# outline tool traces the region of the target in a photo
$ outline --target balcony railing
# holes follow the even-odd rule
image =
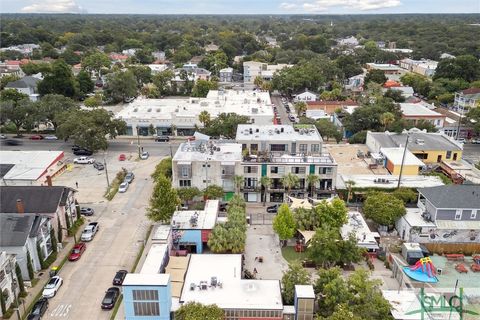
[[[243,157],[243,162],[248,163],[273,163],[296,164],[328,164],[333,165],[335,163],[332,157],[328,154],[290,154],[285,154],[271,153],[267,155],[260,155],[256,156],[254,155]]]
[[[243,191],[247,191],[248,193],[248,191],[252,192],[256,191],[260,191],[260,186],[245,186],[245,185],[240,188]]]

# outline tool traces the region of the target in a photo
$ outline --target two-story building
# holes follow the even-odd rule
[[[471,88],[455,93],[455,97],[453,106],[453,110],[457,111],[463,114],[468,112],[469,109],[479,107],[480,105],[480,88]]]
[[[426,106],[420,103],[400,103],[400,109],[402,113],[402,118],[410,123],[415,126],[420,122],[430,123],[437,128],[442,128],[444,125],[446,117],[444,114],[437,112]]]
[[[284,68],[290,67],[293,65],[286,64],[282,64],[270,65],[266,63],[254,61],[243,61],[244,79],[244,84],[253,84],[256,78],[259,77],[263,80],[268,81],[272,80],[274,73]]]
[[[40,95],[37,89],[37,85],[41,80],[42,79],[31,76],[26,76],[18,80],[11,82],[10,82],[4,87],[7,89],[13,89],[28,96],[31,101],[36,101],[39,99]]]
[[[399,219],[396,224],[396,228],[402,240],[409,242],[415,242],[429,244],[441,243],[458,244],[477,244],[477,253],[480,248],[480,185],[446,185],[441,186],[418,189],[419,195],[417,205],[419,209],[409,209],[406,215]]]
[[[317,199],[329,196],[334,190],[336,179],[337,165],[331,156],[322,150],[322,138],[314,126],[306,125],[272,125],[268,126],[248,125],[238,125],[236,139],[242,147],[244,155],[240,174],[244,177],[244,183],[241,189],[247,202],[254,202],[261,201],[282,202],[286,191],[281,179],[290,173],[298,177],[299,183],[291,189],[291,195],[302,198],[309,196]],[[308,175],[314,175],[319,177],[312,189],[308,182]],[[261,186],[261,179],[265,176],[270,178],[270,186]]]
[[[16,264],[16,259],[14,254],[8,254],[4,251],[0,251],[0,294],[3,294],[3,299],[6,311],[15,301],[15,297],[18,297],[19,291],[18,279],[17,277],[15,268]],[[0,307],[0,317],[4,316]]]

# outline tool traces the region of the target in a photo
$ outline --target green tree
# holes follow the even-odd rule
[[[240,194],[240,192],[241,188],[244,183],[244,177],[241,175],[235,175],[233,178],[234,183],[237,195],[238,194]]]
[[[0,78],[0,90],[3,90],[8,83],[13,82],[19,79],[20,79],[20,77],[16,75],[12,74],[8,74],[10,75],[6,75]]]
[[[223,197],[224,193],[224,191],[222,187],[217,185],[210,185],[206,187],[203,192],[204,197],[208,199],[217,199]]]
[[[250,122],[249,117],[239,115],[235,113],[221,113],[214,119],[210,121],[209,126],[200,130],[203,133],[215,137],[223,137],[229,139],[235,139],[238,124],[246,124]]]
[[[169,223],[172,216],[180,202],[178,195],[175,189],[172,188],[171,181],[167,178],[163,176],[159,176],[155,181],[156,182],[154,188],[152,195],[150,199],[150,207],[148,208],[147,217],[151,220],[156,222],[160,221],[164,223]]]
[[[208,125],[211,120],[209,112],[205,110],[204,110],[200,112],[199,117],[198,117],[200,122],[202,123],[204,127],[208,126]]]
[[[406,188],[402,187],[397,189],[391,194],[404,202],[404,204],[416,202],[417,200],[417,193],[411,189],[410,188]]]
[[[90,75],[86,72],[82,70],[78,74],[76,78],[76,79],[78,83],[79,93],[80,96],[83,97],[87,94],[93,91],[94,87],[94,83],[91,79]]]
[[[90,72],[91,73],[97,74],[98,78],[101,76],[101,69],[110,67],[111,62],[109,58],[106,54],[99,51],[94,51],[85,56],[82,61],[82,68]]]
[[[15,269],[16,277],[17,277],[20,291],[20,295],[25,295],[26,293],[23,277],[21,271],[21,269],[18,263],[16,261],[15,265]]]
[[[294,107],[296,112],[299,117],[304,115],[306,113],[307,109],[307,104],[304,102],[302,101],[294,103]]]
[[[168,157],[163,159],[156,165],[155,170],[152,174],[151,177],[156,181],[159,177],[163,176],[168,178],[169,179],[173,178],[172,177],[172,157]]]
[[[51,227],[50,231],[50,235],[52,250],[52,252],[57,253],[57,240],[55,235],[55,231],[53,227]]]
[[[31,282],[34,278],[34,271],[31,256],[28,250],[27,251],[27,255],[26,253],[27,259],[27,267],[29,279]]]
[[[467,125],[473,128],[474,132],[478,135],[480,134],[480,108],[478,107],[476,108],[471,108],[466,115],[466,117],[465,121]]]
[[[199,64],[199,68],[200,67],[204,68],[212,72],[213,74],[218,76],[220,70],[224,68],[228,67],[228,58],[226,54],[221,50],[219,50],[212,52],[208,52]]]
[[[456,59],[444,59],[440,60],[438,65],[435,71],[434,80],[439,78],[456,79],[463,79],[468,82],[480,80],[480,63],[477,56],[469,55],[463,55],[456,57]]]
[[[387,90],[384,95],[385,97],[390,98],[396,102],[399,103],[405,102],[405,97],[403,96],[401,91],[394,88],[392,90],[391,88]]]
[[[299,178],[295,174],[289,173],[288,173],[281,178],[282,183],[285,188],[287,192],[284,198],[285,203],[286,202],[288,198],[289,195],[290,197],[291,189],[297,187],[299,183]]]
[[[189,201],[193,200],[196,197],[201,195],[202,194],[200,190],[198,188],[194,187],[186,187],[184,188],[180,188],[176,189],[177,191],[177,193],[180,199],[188,205]]]
[[[388,126],[394,122],[395,120],[395,116],[393,113],[389,112],[386,112],[382,114],[380,118],[380,121],[384,127],[384,131],[386,131]]]
[[[320,119],[314,123],[317,129],[322,137],[328,140],[333,137],[337,142],[337,143],[342,140],[343,136],[342,132],[340,132],[337,126],[332,122],[326,119]]]
[[[197,80],[192,90],[192,96],[195,97],[206,97],[209,91],[212,90],[217,90],[218,88],[218,82],[214,81],[209,81],[200,79],[198,80]]]
[[[174,77],[175,75],[172,70],[165,70],[165,71],[158,73],[153,76],[153,82],[158,89],[161,95],[164,95],[168,93],[171,89],[171,81]]]
[[[258,88],[260,88],[262,86],[263,82],[263,78],[260,76],[256,76],[253,83],[254,83],[254,85]]]
[[[426,77],[422,75],[414,73],[406,73],[400,77],[402,84],[412,87],[416,93],[417,93],[424,96],[428,96],[431,89],[431,81]]]
[[[52,65],[51,71],[46,73],[43,79],[37,84],[38,91],[41,95],[52,94],[59,94],[68,97],[74,97],[77,93],[77,84],[74,77],[71,67],[67,64],[61,59],[55,61]]]
[[[347,223],[348,219],[347,215],[348,213],[348,209],[346,206],[344,201],[337,197],[329,203],[324,200],[314,207],[313,210],[318,217],[321,226],[329,226],[333,228],[339,228]]]
[[[40,120],[46,122],[50,122],[56,130],[58,125],[57,118],[61,113],[66,112],[72,111],[77,109],[77,104],[71,99],[62,95],[56,94],[48,94],[43,96],[38,103],[38,111]]]
[[[50,63],[46,63],[42,62],[43,63],[37,63],[29,62],[25,64],[20,65],[23,72],[27,75],[31,75],[39,73],[41,73],[44,75],[52,71],[52,66]]]
[[[57,229],[58,235],[57,233],[58,242],[61,243],[62,243],[63,234],[62,229],[61,222],[60,224],[60,220],[61,219],[57,218]]]
[[[189,302],[182,305],[175,313],[175,319],[180,320],[195,320],[199,319],[212,320],[223,320],[225,316],[225,311],[214,304],[212,305],[204,305],[200,303],[194,302]]]
[[[314,291],[320,298],[318,301],[320,314],[325,317],[332,315],[335,311],[335,309],[348,303],[352,298],[352,293],[349,292],[346,282],[343,278],[340,268],[336,267],[326,269],[320,268],[317,273],[318,277],[314,286]]]
[[[270,178],[267,176],[262,176],[260,180],[260,183],[262,187],[262,192],[263,206],[267,205],[266,204],[267,198],[267,189],[271,186],[272,182]]]
[[[0,308],[1,306],[2,315],[4,315],[7,311],[6,306],[6,298],[7,296],[8,299],[8,293],[7,295],[5,298],[5,295],[4,294],[7,289],[3,290],[2,291],[0,287]]]
[[[368,195],[364,203],[363,210],[366,218],[371,219],[377,223],[381,225],[390,226],[394,225],[396,221],[406,213],[406,210],[403,201],[391,194],[378,192],[375,192]]]
[[[153,54],[152,56],[151,50],[145,49],[137,49],[135,53],[135,57],[138,61],[139,63],[144,64],[148,64],[153,63],[154,59]]]
[[[332,267],[340,261],[341,257],[341,253],[339,249],[340,238],[338,229],[335,229],[328,226],[323,226],[320,228],[316,229],[315,233],[311,240],[310,239],[309,249],[307,253],[310,259],[316,263],[316,264],[326,268]]]
[[[33,127],[34,123],[38,116],[38,114],[34,104],[28,99],[24,99],[16,103],[11,100],[5,102],[1,102],[2,116],[9,120],[9,121],[15,125],[16,131],[16,135],[20,137],[20,132],[22,128],[29,132]]]
[[[284,272],[281,282],[282,286],[282,293],[283,301],[285,305],[292,305],[294,302],[295,289],[295,285],[306,285],[310,283],[310,277],[308,273],[298,262],[290,263],[288,270]]]
[[[306,178],[307,183],[310,188],[310,193],[312,197],[314,196],[314,192],[316,183],[320,180],[320,177],[318,175],[312,174],[308,174]]]
[[[273,229],[278,235],[282,243],[294,236],[296,230],[296,226],[294,218],[292,213],[288,205],[284,203],[279,207],[278,211],[273,220]]]
[[[132,71],[136,79],[138,87],[141,88],[143,85],[148,84],[152,81],[152,73],[151,69],[147,66],[136,65],[134,66],[130,66],[128,70]]]
[[[368,84],[370,82],[375,82],[379,84],[384,84],[387,80],[387,78],[382,70],[374,69],[370,70],[369,70],[366,75],[364,81],[365,84]]]
[[[159,98],[160,96],[160,92],[156,86],[152,83],[146,83],[148,84],[144,84],[141,90],[141,94],[150,99]]]
[[[22,101],[23,100],[28,99],[28,95],[25,94],[20,92],[15,89],[13,89],[7,88],[9,89],[2,90],[0,93],[0,101],[5,102],[9,102],[13,103],[14,106],[17,106],[18,102]]]
[[[133,72],[129,70],[125,71],[121,71],[107,75],[107,83],[104,91],[107,98],[116,103],[119,102],[126,101],[127,98],[135,97],[137,94],[137,82]]]
[[[69,48],[67,48],[64,52],[60,54],[60,58],[61,58],[68,64],[73,66],[81,62],[81,57],[76,53],[75,53],[73,49]]]
[[[100,94],[96,94],[93,96],[87,97],[84,101],[84,105],[87,107],[94,108],[99,107],[102,103],[102,98]]]
[[[353,194],[352,195],[352,190],[356,183],[356,182],[352,180],[351,180],[344,181],[348,191],[347,198],[347,204],[351,201]]]

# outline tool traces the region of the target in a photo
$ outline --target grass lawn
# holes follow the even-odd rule
[[[282,255],[288,262],[301,261],[305,259],[307,259],[307,253],[305,252],[295,252],[295,248],[292,246],[286,246],[288,247],[284,247],[281,249]]]

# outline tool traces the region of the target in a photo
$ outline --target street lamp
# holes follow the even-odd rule
[[[140,140],[139,135],[140,129],[138,125],[137,125],[136,129],[137,133],[137,139],[138,153],[139,159],[141,156],[141,151]]]
[[[400,188],[402,175],[403,171],[404,163],[406,155],[408,143],[409,141],[409,133],[407,133],[407,136],[403,153],[401,165],[400,171],[397,188]]]

